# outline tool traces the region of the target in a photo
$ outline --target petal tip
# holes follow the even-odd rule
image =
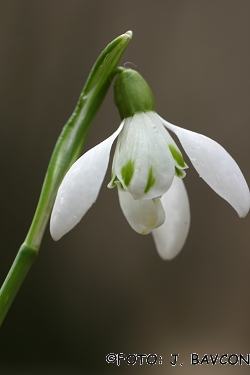
[[[180,178],[175,177],[172,185],[168,192],[163,195],[161,199],[166,215],[166,219],[162,226],[153,230],[152,233],[158,254],[164,260],[172,260],[178,255],[183,248],[188,235],[190,224],[190,210],[188,196],[183,182]]]
[[[131,39],[132,39],[133,33],[130,29],[129,31],[128,31],[123,35],[126,36]]]
[[[54,215],[52,215],[50,223],[50,232],[51,236],[54,241],[57,241],[61,239],[65,233],[63,233],[60,227],[53,216]]]
[[[245,208],[244,208],[240,210],[237,210],[237,211],[239,218],[245,218],[247,215],[249,211],[249,207]]]

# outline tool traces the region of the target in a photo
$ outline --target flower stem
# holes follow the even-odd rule
[[[106,47],[96,61],[91,71],[72,115],[64,127],[59,137],[52,155],[46,174],[36,211],[27,236],[23,244],[20,248],[9,272],[0,290],[0,327],[15,297],[27,274],[37,256],[53,205],[57,191],[64,176],[72,164],[76,161],[80,154],[85,141],[92,121],[99,109],[105,97],[114,76],[113,72],[127,45],[132,37],[132,32],[127,32],[114,40]]]
[[[25,243],[20,247],[17,255],[7,276],[4,282],[0,291],[0,327],[15,297],[27,274],[38,254],[38,250],[34,249]]]

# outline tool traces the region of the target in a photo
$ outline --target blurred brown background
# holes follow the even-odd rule
[[[151,236],[140,236],[129,227],[119,207],[117,192],[106,188],[109,178],[108,173],[97,202],[76,228],[56,244],[46,231],[39,256],[18,295],[1,329],[0,340],[0,375],[25,374],[149,374],[249,374],[249,366],[212,365],[192,366],[190,362],[191,353],[205,354],[250,353],[249,238],[250,216],[240,220],[235,211],[201,180],[186,157],[190,167],[185,181],[190,200],[192,217],[191,230],[184,249],[177,258],[170,262],[163,262],[157,254]],[[249,156],[250,82],[250,2],[246,0],[128,0],[124,1],[78,0],[1,0],[0,5],[0,94],[1,231],[0,281],[3,281],[31,222],[48,162],[56,140],[64,124],[73,110],[83,85],[96,58],[108,43],[119,35],[131,29],[135,34],[119,63],[132,62],[149,83],[154,93],[159,114],[174,124],[205,134],[221,143],[238,162],[249,184],[250,182]],[[111,90],[93,124],[85,150],[108,137],[119,126],[119,114],[113,103],[113,94]],[[129,366],[123,362],[120,367],[105,362],[105,355],[112,353],[156,353],[163,358],[163,364]],[[170,366],[171,353],[180,353],[180,358],[177,367]]]

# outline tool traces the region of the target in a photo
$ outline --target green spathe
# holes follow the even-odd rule
[[[114,99],[115,103],[118,108],[121,118],[122,119],[126,118],[131,117],[136,113],[151,111],[155,111],[155,104],[153,95],[151,90],[147,83],[144,79],[137,71],[130,69],[124,69],[119,75],[115,82],[114,87]]]

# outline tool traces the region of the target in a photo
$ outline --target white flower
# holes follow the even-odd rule
[[[117,184],[120,204],[123,212],[132,228],[139,233],[146,234],[152,232],[160,256],[165,259],[170,259],[177,255],[183,246],[189,230],[190,216],[188,197],[182,179],[176,176],[184,176],[183,168],[186,168],[181,153],[165,127],[174,132],[177,136],[195,168],[212,189],[234,207],[240,217],[244,217],[248,212],[250,203],[248,186],[238,166],[232,157],[216,142],[200,134],[192,132],[170,124],[158,116],[155,112],[150,111],[145,113],[139,113],[122,121],[120,127],[107,139],[87,152],[74,163],[66,175],[58,191],[52,214],[50,228],[52,237],[57,240],[74,227],[81,219],[96,200],[108,166],[110,151],[115,138],[119,135],[115,152],[112,170],[112,179],[109,185],[111,187]]]
[[[122,120],[120,127],[107,139],[86,153],[74,163],[66,175],[58,191],[51,218],[50,228],[52,236],[56,241],[73,228],[81,219],[96,200],[100,190],[108,165],[110,152],[114,140],[118,137],[112,168],[112,178],[108,186],[111,188],[117,185],[120,205],[128,222],[135,231],[142,234],[152,233],[159,255],[164,259],[171,259],[177,255],[184,245],[189,230],[190,220],[190,213],[188,197],[182,179],[185,175],[186,164],[178,147],[168,132],[169,129],[178,137],[187,155],[199,174],[215,192],[231,204],[241,218],[248,213],[250,205],[249,188],[237,164],[224,148],[209,138],[197,133],[180,128],[165,121],[155,112],[154,98],[148,85],[138,72],[127,68],[121,72],[115,82],[114,88],[115,94],[115,102],[119,110]]]

